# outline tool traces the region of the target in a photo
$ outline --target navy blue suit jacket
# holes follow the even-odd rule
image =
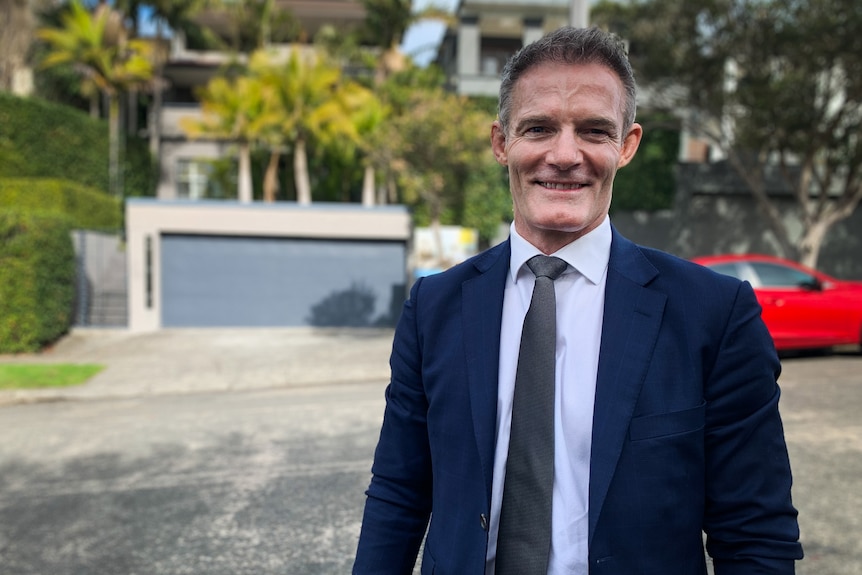
[[[716,575],[791,574],[795,558],[801,558],[796,513],[790,501],[791,476],[778,408],[780,366],[750,286],[674,257],[633,244],[614,231],[609,264],[594,413],[589,498],[589,574],[701,575],[706,573],[702,534],[707,533],[707,548],[714,561]],[[384,421],[375,456],[355,564],[354,574],[411,574],[427,526],[422,574],[480,575],[484,572],[493,465],[502,302],[511,249],[507,241],[446,272],[415,282],[396,329]]]

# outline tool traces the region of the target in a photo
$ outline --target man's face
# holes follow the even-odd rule
[[[623,135],[624,88],[614,72],[600,64],[572,64],[547,63],[538,65],[524,73],[514,86],[509,123],[505,131],[498,121],[493,122],[491,134],[492,146],[497,161],[508,168],[514,207],[514,223],[519,234],[545,253],[550,254],[600,225],[609,210],[613,182],[617,169],[628,164],[638,148],[642,133],[641,127],[636,123]]]

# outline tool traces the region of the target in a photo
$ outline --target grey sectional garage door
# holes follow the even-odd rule
[[[163,315],[162,325],[167,327],[219,326],[357,326],[394,325],[405,295],[406,261],[406,245],[402,242],[321,240],[278,238],[189,235],[162,235],[161,242]]]

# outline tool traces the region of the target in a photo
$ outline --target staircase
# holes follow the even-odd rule
[[[75,231],[75,247],[78,260],[78,274],[75,321],[75,326],[100,327],[124,327],[128,325],[126,262],[125,246],[118,235],[87,231]]]
[[[124,291],[104,291],[94,293],[92,298],[88,316],[88,325],[92,326],[111,327],[126,327],[128,322],[127,301],[127,293]]]

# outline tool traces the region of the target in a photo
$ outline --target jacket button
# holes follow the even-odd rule
[[[483,530],[486,531],[488,530],[488,521],[486,516],[484,513],[480,514],[480,525]]]

